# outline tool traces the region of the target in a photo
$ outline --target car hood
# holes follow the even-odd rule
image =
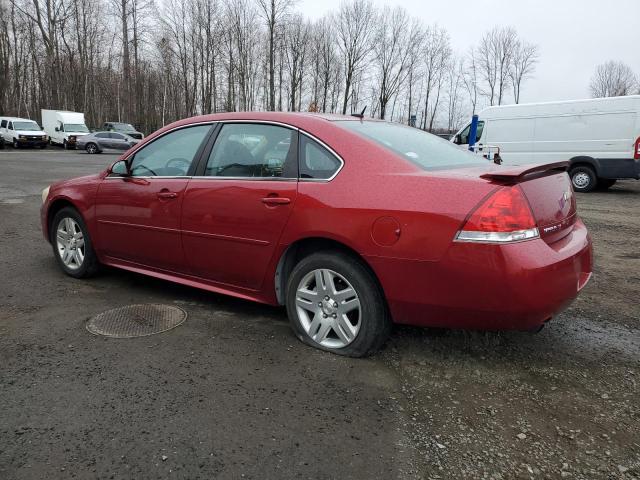
[[[99,181],[101,178],[102,173],[97,173],[99,174],[94,174],[62,180],[55,182],[50,186],[51,190],[55,190],[60,188],[73,186],[76,185],[86,184]]]
[[[47,132],[41,131],[32,131],[24,130],[20,130],[15,132],[19,135],[32,136],[45,136]]]

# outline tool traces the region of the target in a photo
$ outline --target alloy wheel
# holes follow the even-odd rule
[[[97,147],[92,143],[91,143],[87,145],[86,150],[89,154],[95,154],[97,151]]]
[[[65,217],[59,222],[56,234],[56,244],[59,256],[65,266],[72,270],[77,270],[82,266],[85,256],[85,247],[84,236],[81,228],[77,221],[70,217]]]
[[[582,189],[588,186],[591,181],[591,180],[588,174],[584,172],[577,172],[572,178],[573,185],[577,188]]]
[[[300,282],[296,291],[296,311],[300,324],[308,336],[317,343],[327,348],[335,349],[345,347],[354,341],[359,332],[362,320],[361,304],[356,290],[346,278],[331,269],[315,269],[304,276]]]

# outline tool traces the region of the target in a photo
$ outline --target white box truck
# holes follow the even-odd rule
[[[43,130],[49,135],[49,141],[51,145],[61,145],[66,149],[71,148],[75,148],[78,137],[89,134],[90,132],[85,123],[84,114],[82,113],[66,111],[46,110],[41,110]]]
[[[618,179],[640,179],[640,95],[631,96],[489,107],[480,112],[476,141],[477,147],[498,147],[504,164],[543,163],[561,161],[570,161],[569,171],[575,191],[588,192],[597,187],[608,188]],[[450,141],[468,149],[470,123],[459,131]]]

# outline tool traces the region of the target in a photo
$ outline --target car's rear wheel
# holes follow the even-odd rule
[[[391,323],[383,293],[372,273],[356,258],[338,251],[327,251],[313,254],[301,260],[294,268],[289,277],[286,302],[289,319],[298,338],[311,346],[345,356],[360,357],[365,356],[380,348],[389,335]]]
[[[578,166],[571,169],[570,174],[571,179],[574,190],[578,192],[584,192],[582,193],[590,192],[596,188],[598,181],[595,172],[591,167],[585,166]]]
[[[97,271],[98,263],[86,225],[78,211],[71,207],[65,207],[56,213],[51,224],[50,239],[56,259],[64,272],[73,277],[78,278],[89,277]]]
[[[94,143],[91,142],[87,144],[85,148],[88,154],[95,154],[99,152],[97,145]]]

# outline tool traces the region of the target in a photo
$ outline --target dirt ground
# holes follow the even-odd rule
[[[0,479],[83,478],[155,479],[276,478],[556,479],[639,479],[640,471],[640,181],[621,181],[609,191],[578,196],[579,211],[595,241],[595,276],[577,301],[539,333],[482,333],[397,327],[382,353],[364,360],[347,359],[310,349],[299,343],[291,333],[283,310],[257,305],[120,271],[106,270],[94,280],[78,281],[61,274],[39,230],[40,189],[57,179],[98,171],[116,158],[112,155],[91,156],[57,149],[16,151],[0,150]],[[190,315],[184,325],[163,334],[135,339],[109,339],[89,335],[84,326],[89,317],[110,308],[138,303],[159,303],[182,306]]]

